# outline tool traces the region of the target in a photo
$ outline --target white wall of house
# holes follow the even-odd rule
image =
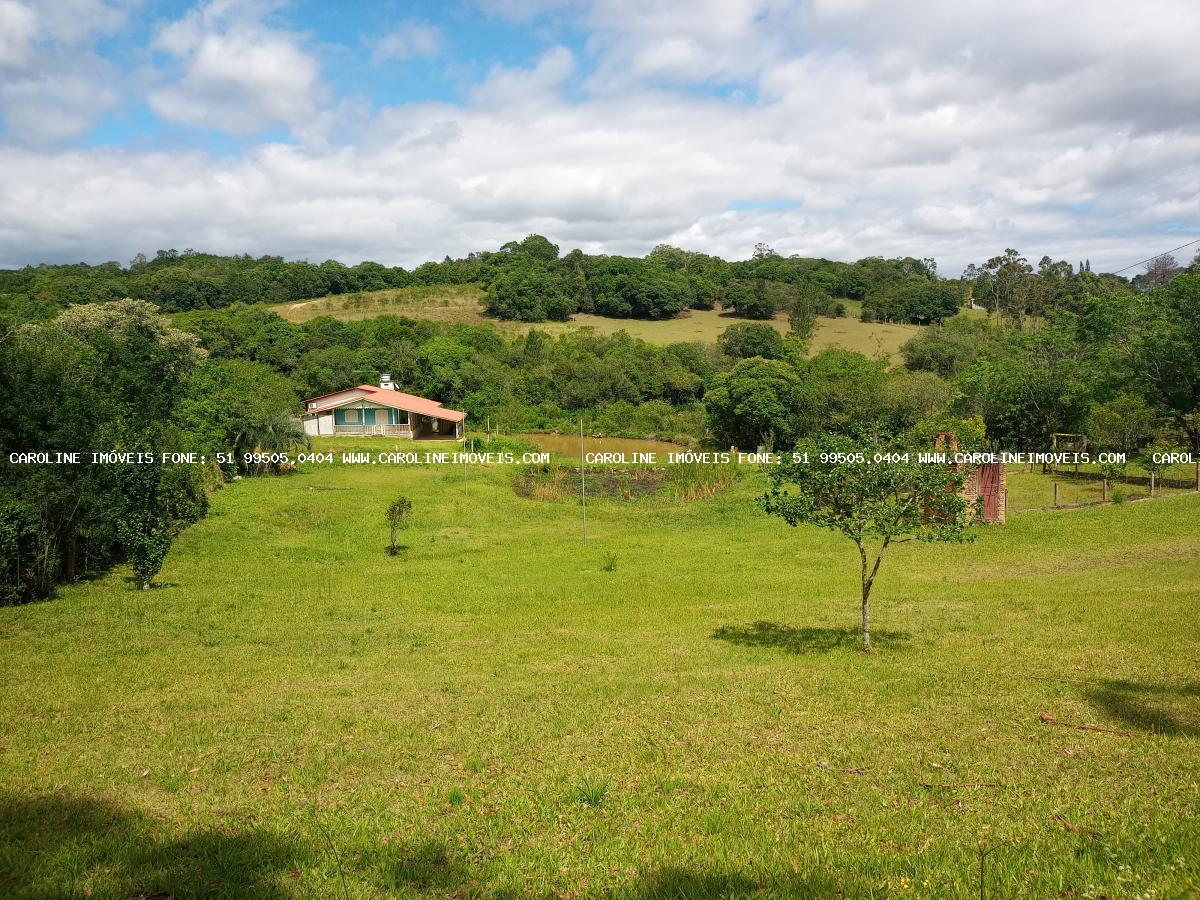
[[[310,436],[325,435],[330,435],[334,434],[334,421],[332,412],[328,412],[315,415],[308,415],[304,417],[303,421],[305,433]]]

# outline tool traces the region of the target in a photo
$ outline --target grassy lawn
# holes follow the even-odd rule
[[[964,548],[907,544],[895,548],[876,589],[877,654],[856,650],[856,557],[849,542],[813,529],[794,530],[754,512],[755,477],[703,502],[601,501],[588,506],[589,543],[581,544],[578,506],[516,498],[509,470],[332,466],[242,481],[215,494],[210,516],[180,536],[154,591],[135,591],[122,570],[33,606],[0,609],[0,896],[255,896],[720,897],[739,896],[977,896],[980,847],[986,854],[985,896],[1193,897],[1200,888],[1200,644],[1200,497],[1016,516]],[[383,508],[400,491],[414,499],[415,520],[400,558],[387,556]]]
[[[348,295],[335,295],[308,301],[273,305],[271,309],[287,320],[300,323],[324,314],[347,320],[358,320],[387,313],[429,320],[474,324],[491,323],[511,337],[534,328],[553,334],[559,334],[580,327],[593,328],[597,333],[607,335],[622,331],[651,343],[694,342],[714,343],[726,328],[741,320],[717,311],[687,311],[677,318],[661,321],[618,319],[582,313],[576,314],[570,322],[523,323],[498,320],[483,315],[483,292],[475,285],[451,285],[447,286],[418,286]],[[901,345],[919,331],[919,326],[860,322],[861,304],[856,301],[846,301],[847,316],[842,318],[820,318],[812,343],[813,353],[833,345],[875,356],[896,354]],[[771,323],[784,334],[788,329],[787,317],[781,314]]]

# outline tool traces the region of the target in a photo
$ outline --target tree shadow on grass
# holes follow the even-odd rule
[[[842,649],[862,649],[862,629],[852,627],[847,628],[798,627],[761,620],[745,626],[721,626],[714,630],[712,638],[743,646],[765,647],[780,649],[793,654],[819,653]],[[895,649],[903,647],[911,639],[907,632],[881,630],[871,632],[872,647],[876,649]]]
[[[414,888],[425,890],[436,888],[442,891],[452,891],[472,882],[472,876],[464,862],[452,855],[445,844],[431,839],[402,846],[391,868],[391,874],[397,886],[402,884]]]
[[[26,797],[0,794],[0,895],[11,898],[81,896],[92,893],[98,896],[141,897],[222,897],[281,898],[293,895],[284,873],[298,870],[309,853],[294,842],[260,828],[196,829],[179,835],[163,834],[163,826],[141,814],[104,799],[58,796]]]
[[[1193,737],[1200,737],[1200,681],[1177,685],[1148,684],[1121,679],[1103,681],[1085,686],[1083,692],[1084,700],[1129,727],[1160,734]]]
[[[156,579],[150,583],[150,586],[147,592],[170,589],[180,586],[178,582],[162,581]],[[135,576],[130,575],[128,576],[123,576],[123,581],[130,586],[130,590],[142,591],[142,582]]]
[[[823,873],[772,872],[755,874],[728,870],[691,869],[678,866],[666,866],[647,871],[619,884],[605,887],[602,892],[587,895],[620,898],[624,900],[726,900],[730,898],[769,897],[825,898],[840,895],[838,882]],[[425,841],[403,847],[394,868],[396,884],[387,886],[390,893],[401,887],[448,896],[486,897],[490,900],[513,900],[554,896],[544,891],[517,890],[485,886],[472,872],[470,865],[454,857],[444,844],[434,841]]]
[[[754,897],[824,898],[842,895],[838,883],[823,873],[793,873],[756,876],[737,871],[695,870],[669,866],[648,872],[615,892],[613,896],[635,900],[681,900]]]

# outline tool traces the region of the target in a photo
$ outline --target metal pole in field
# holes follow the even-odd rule
[[[587,541],[586,497],[586,478],[585,455],[584,422],[581,415],[580,423],[581,475],[582,526],[582,537],[583,543]]]

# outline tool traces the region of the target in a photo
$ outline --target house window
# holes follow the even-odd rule
[[[357,425],[360,421],[359,409],[345,409],[339,408],[334,411],[335,419],[335,425]]]
[[[393,426],[398,425],[407,424],[406,415],[403,411],[395,409],[388,409],[388,424]]]

